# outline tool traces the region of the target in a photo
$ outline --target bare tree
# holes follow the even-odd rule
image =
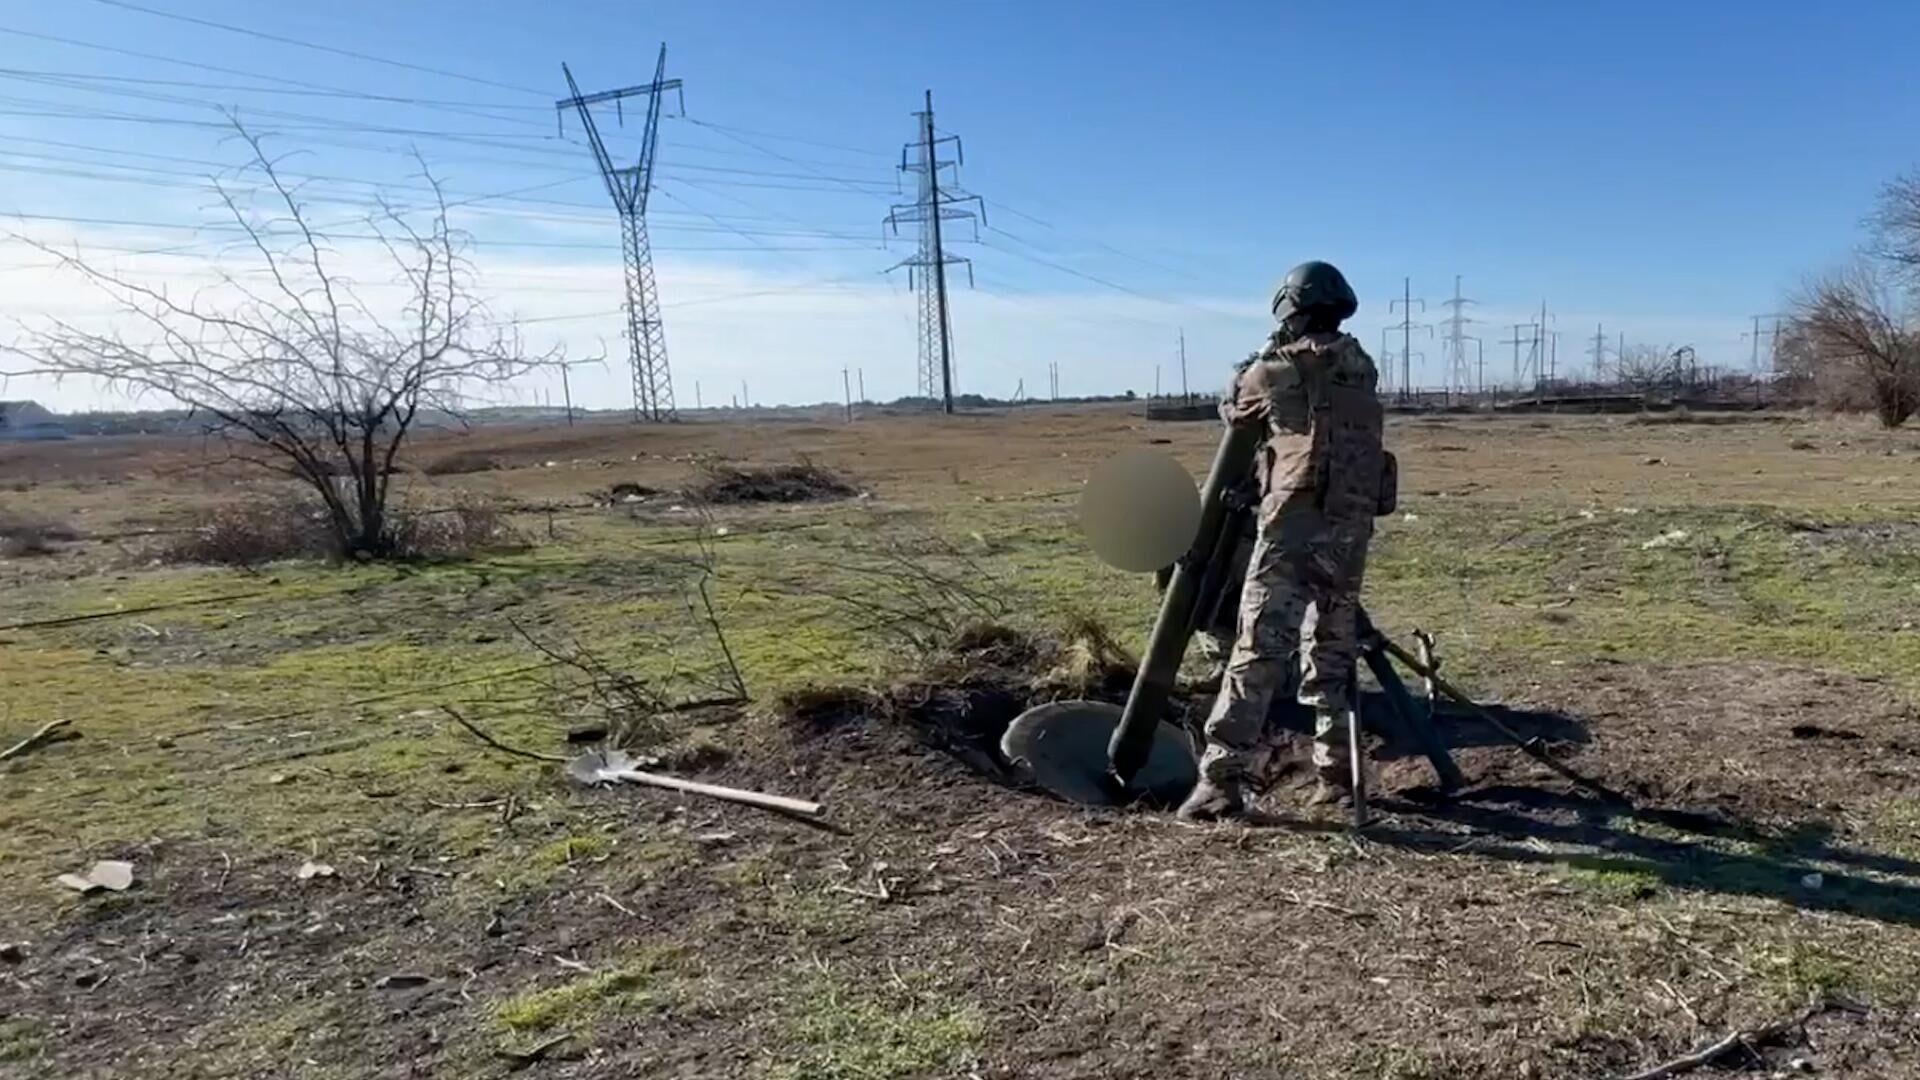
[[[1667,350],[1647,344],[1634,344],[1626,347],[1617,357],[1614,365],[1617,382],[1632,389],[1644,391],[1677,381],[1674,377],[1674,367]]]
[[[1839,379],[1854,379],[1871,396],[1872,406],[1884,428],[1895,428],[1920,409],[1920,326],[1916,326],[1914,307],[1889,284],[1883,271],[1873,262],[1862,261],[1808,284],[1795,300],[1797,330],[1803,331],[1812,352],[1816,370]]]
[[[1872,255],[1898,268],[1909,287],[1920,287],[1920,170],[1894,178],[1883,186],[1875,212],[1867,221],[1873,237],[1869,249]]]
[[[234,122],[252,158],[241,174],[252,186],[215,179],[221,202],[243,235],[239,246],[257,266],[243,275],[219,268],[216,286],[183,297],[31,238],[15,237],[49,254],[109,298],[117,315],[112,326],[98,330],[55,318],[28,330],[22,345],[10,350],[28,361],[23,374],[89,377],[137,397],[158,395],[211,418],[240,458],[292,476],[310,488],[324,505],[332,539],[342,555],[362,558],[387,556],[394,548],[388,501],[396,457],[423,415],[457,414],[474,393],[558,360],[558,353],[527,357],[510,325],[495,321],[470,289],[471,266],[464,256],[464,237],[451,227],[439,184],[421,163],[434,197],[430,206],[407,211],[385,203],[352,238],[385,255],[404,300],[378,308],[363,301],[338,265],[342,257],[256,136]],[[250,195],[264,200],[272,216],[251,214],[244,203]]]

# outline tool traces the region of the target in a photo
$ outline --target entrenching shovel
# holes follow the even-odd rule
[[[818,818],[824,811],[820,803],[717,785],[707,784],[637,769],[634,760],[622,750],[592,751],[569,760],[566,766],[567,775],[577,783],[589,786],[617,782],[632,783],[704,796],[808,818]]]

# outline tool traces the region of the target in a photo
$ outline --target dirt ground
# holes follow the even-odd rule
[[[1098,566],[1077,537],[1073,498],[1091,467],[1119,449],[1158,444],[1199,473],[1218,433],[1207,424],[1152,424],[1120,408],[1032,409],[1010,414],[476,430],[422,440],[399,483],[408,501],[487,498],[511,509],[519,542],[470,560],[391,567],[279,563],[247,570],[166,564],[154,554],[209,507],[268,489],[200,441],[126,438],[0,448],[0,518],[67,525],[51,554],[0,559],[0,750],[56,718],[79,735],[0,763],[0,1075],[122,1077],[1209,1077],[1624,1078],[1741,1031],[1779,1024],[1689,1075],[1920,1077],[1920,435],[1802,416],[1400,418],[1388,435],[1403,464],[1401,512],[1382,521],[1365,597],[1376,622],[1405,642],[1413,626],[1433,631],[1448,675],[1537,731],[1564,760],[1631,797],[1628,809],[1595,800],[1466,721],[1445,720],[1470,788],[1443,800],[1419,758],[1379,745],[1380,819],[1359,835],[1283,777],[1254,825],[1184,826],[1162,813],[1074,808],[1022,787],[991,753],[998,730],[1027,704],[1069,694],[1123,695],[1124,664],[1091,627],[1138,651],[1155,608],[1151,581]],[[449,720],[447,705],[513,744],[559,753],[574,715],[535,645],[577,642],[650,686],[698,698],[732,657],[752,701],[676,711],[649,725],[644,747],[676,774],[822,801],[828,828],[667,791],[574,789],[554,765],[493,754]],[[694,508],[680,494],[709,462],[802,462],[840,470],[856,494],[824,502]],[[133,863],[133,888],[81,897],[54,881],[104,858]],[[986,650],[955,646],[988,622],[1009,628]]]

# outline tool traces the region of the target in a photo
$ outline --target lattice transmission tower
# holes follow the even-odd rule
[[[1465,343],[1475,339],[1464,332],[1465,327],[1478,321],[1464,315],[1465,306],[1478,302],[1460,295],[1462,276],[1456,274],[1453,297],[1440,303],[1451,311],[1446,320],[1445,351],[1445,366],[1449,389],[1455,392],[1465,393],[1474,388],[1476,382],[1475,365],[1465,354]]]
[[[897,236],[901,223],[920,225],[917,253],[889,269],[908,268],[910,286],[917,291],[919,339],[918,356],[918,394],[925,398],[941,397],[945,413],[953,413],[954,366],[951,319],[947,295],[946,266],[956,263],[967,265],[970,286],[973,268],[969,259],[945,252],[942,222],[946,220],[968,220],[976,227],[986,219],[983,201],[959,189],[956,175],[943,185],[942,170],[956,170],[965,160],[959,136],[937,136],[930,90],[925,95],[925,111],[915,112],[917,139],[903,146],[900,171],[917,176],[917,201],[891,207],[884,224]],[[940,157],[940,146],[951,142],[955,156],[951,160]],[[971,203],[978,211],[962,207]]]
[[[627,326],[631,355],[634,420],[663,421],[678,419],[645,216],[656,157],[659,124],[665,91],[675,91],[683,114],[684,102],[681,80],[664,78],[666,46],[662,43],[652,83],[582,95],[567,65],[562,65],[571,96],[555,102],[563,128],[566,110],[575,110],[581,120],[600,171],[620,219],[624,262]],[[618,120],[624,126],[624,99],[634,97],[646,98],[645,122],[637,165],[624,168],[615,166],[595,123],[591,106],[613,102]]]

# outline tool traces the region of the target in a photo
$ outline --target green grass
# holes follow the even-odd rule
[[[24,1062],[37,1057],[45,1047],[46,1035],[45,1024],[29,1016],[0,1019],[0,1062]]]
[[[1601,507],[1589,518],[1494,504],[1424,508],[1413,523],[1391,518],[1381,529],[1368,577],[1368,604],[1389,628],[1413,624],[1439,628],[1444,655],[1461,676],[1548,663],[1584,663],[1600,657],[1661,663],[1760,657],[1870,675],[1891,671],[1908,689],[1920,689],[1920,635],[1897,630],[1920,605],[1920,556],[1889,553],[1862,561],[1843,543],[1811,542],[1790,516],[1768,507],[1648,508],[1632,515]],[[1688,539],[1649,549],[1647,541],[1677,530]]]
[[[670,999],[675,969],[675,954],[668,950],[642,949],[631,954],[615,968],[582,974],[552,988],[519,994],[495,1005],[493,1016],[497,1025],[508,1032],[543,1032],[558,1029],[580,1030],[611,1013],[655,1008]]]
[[[772,1080],[883,1080],[920,1075],[957,1075],[980,1046],[987,1030],[984,1014],[976,1005],[938,1002],[933,994],[860,992],[824,976],[811,982],[791,1000],[791,1010],[781,1019],[779,1044],[770,1073]]]
[[[1661,881],[1657,876],[1643,870],[1620,868],[1600,868],[1575,864],[1562,870],[1562,880],[1598,903],[1624,905],[1640,902],[1657,896],[1661,890]]]

